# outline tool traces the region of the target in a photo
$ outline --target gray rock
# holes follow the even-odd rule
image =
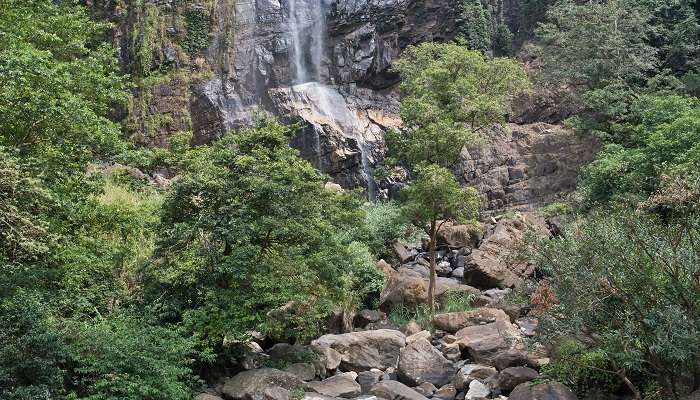
[[[306,383],[308,388],[316,392],[327,396],[347,398],[351,398],[358,396],[362,393],[361,386],[354,380],[355,375],[349,373],[334,376],[326,379],[320,382],[319,381]]]
[[[532,337],[536,334],[536,330],[539,322],[537,318],[531,317],[524,317],[516,320],[515,323],[520,329],[524,336]]]
[[[507,314],[500,309],[486,308],[479,308],[473,310],[458,312],[438,314],[434,317],[433,322],[437,328],[451,333],[455,333],[460,330],[466,327],[485,324],[500,321],[509,322],[510,320]]]
[[[341,354],[341,361],[340,365],[343,370],[359,372],[374,368],[383,369],[397,366],[400,351],[405,345],[405,335],[399,331],[389,330],[376,330],[372,331],[355,332],[338,335],[325,335],[312,342],[313,345],[331,348]]]
[[[577,400],[577,397],[573,391],[561,383],[555,382],[550,382],[548,383],[536,384],[524,383],[517,386],[510,394],[507,400]]]
[[[453,270],[449,261],[440,261],[436,266],[436,272],[437,276],[446,277],[450,277],[453,271]]]
[[[365,309],[356,314],[353,322],[354,326],[359,327],[364,327],[371,323],[375,323],[386,319],[386,313],[378,310],[369,310]]]
[[[528,367],[508,367],[499,373],[497,381],[497,387],[501,390],[507,393],[513,390],[517,386],[523,383],[532,381],[539,376],[538,372]]]
[[[302,386],[303,382],[296,375],[275,369],[269,368],[250,370],[242,372],[227,380],[222,387],[222,393],[232,399],[237,400],[254,400],[254,396],[269,387],[277,386],[289,390]]]
[[[375,370],[365,371],[359,372],[357,380],[361,387],[362,394],[369,394],[371,389],[374,384],[378,383],[383,374],[381,370],[373,369]]]
[[[455,334],[458,343],[462,351],[468,351],[470,358],[477,363],[489,363],[496,354],[509,349],[521,339],[519,332],[510,322],[499,321],[490,324],[471,326],[462,329]]]
[[[407,345],[412,343],[420,339],[424,339],[429,340],[431,339],[432,335],[430,331],[424,330],[417,333],[411,335],[406,338],[406,343]]]
[[[437,390],[437,388],[432,383],[426,382],[424,382],[414,388],[414,390],[423,395],[427,397],[431,397]]]
[[[418,385],[424,382],[429,382],[437,386],[441,386],[451,381],[455,373],[455,369],[452,363],[443,357],[441,353],[432,346],[430,342],[424,339],[419,339],[405,347],[400,352],[398,371],[401,380],[411,385]]]
[[[453,380],[453,383],[458,390],[463,390],[469,388],[470,383],[475,380],[482,381],[482,382],[487,381],[496,376],[498,372],[495,368],[488,366],[476,364],[466,364],[456,374]]]
[[[432,398],[436,400],[455,400],[457,393],[456,389],[453,384],[448,384],[441,387],[434,393]]]
[[[537,366],[536,362],[525,352],[523,351],[512,349],[498,352],[492,359],[490,363],[500,371],[510,367],[524,366],[533,367]]]
[[[375,385],[371,390],[372,394],[383,399],[390,400],[427,400],[426,397],[405,385],[397,381],[387,380],[389,381],[383,381]]]
[[[462,280],[464,275],[464,267],[462,266],[455,268],[452,272],[450,276],[453,278],[457,279]]]
[[[482,400],[487,398],[491,392],[489,388],[478,380],[472,380],[469,385],[469,389],[466,394],[465,399],[468,400]]]
[[[194,400],[224,400],[220,397],[212,394],[207,393],[203,393],[194,397]]]
[[[283,388],[274,386],[276,387],[269,387],[264,389],[261,394],[256,394],[255,400],[290,400],[290,395],[289,391]]]
[[[304,381],[309,381],[314,379],[316,375],[316,367],[311,363],[293,363],[284,369],[284,371],[291,373],[295,375]]]
[[[401,263],[405,263],[409,261],[414,257],[412,255],[404,245],[397,241],[393,241],[392,244],[392,249],[397,258]]]

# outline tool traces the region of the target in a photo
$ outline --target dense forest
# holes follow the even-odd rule
[[[236,1],[66,0],[0,0],[0,381],[0,399],[227,399],[306,400],[345,398],[394,399],[700,399],[700,3],[689,0],[524,0],[505,2],[484,0],[394,2],[290,0],[275,6],[292,28],[278,55],[261,45],[250,51],[272,67],[248,67],[279,85],[263,93],[260,81],[250,93],[259,100],[244,123],[216,124],[194,92],[218,80],[245,87],[225,65],[229,57],[249,63],[234,50],[247,38],[220,15],[246,20],[245,6]],[[492,195],[469,183],[464,160],[500,136],[546,123],[590,144],[593,161],[575,170],[576,188],[542,201],[493,207]],[[395,100],[397,126],[382,125],[371,111],[368,124],[381,125],[381,148],[362,145],[361,136],[348,134],[348,118],[330,88],[350,99],[379,96],[381,105]],[[400,49],[387,67],[376,59],[327,56],[335,37],[361,42],[366,20],[386,18],[370,51],[379,52],[394,28]],[[354,164],[341,170],[323,160],[349,153],[324,147],[334,141],[355,145]],[[279,112],[280,93],[313,103],[295,114]],[[333,77],[362,64],[376,70],[370,79],[351,74],[348,83]],[[190,112],[161,113],[179,101],[177,95],[154,101],[160,92],[181,93]],[[437,34],[419,24],[436,11],[448,34]],[[277,29],[257,5],[258,30]],[[509,160],[504,175],[520,182],[518,160]],[[352,19],[350,7],[390,11]],[[302,34],[295,12],[318,20]],[[547,161],[545,152],[528,169],[533,170]],[[323,122],[306,117],[317,106]],[[312,155],[302,144],[317,141]],[[340,132],[328,140],[329,126]]]

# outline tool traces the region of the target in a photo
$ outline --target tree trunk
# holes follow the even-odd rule
[[[429,244],[431,256],[430,261],[430,272],[428,292],[428,301],[430,309],[431,317],[435,315],[435,295],[436,273],[436,240],[437,228],[436,224],[437,222],[434,218],[431,222],[430,231],[430,242]]]

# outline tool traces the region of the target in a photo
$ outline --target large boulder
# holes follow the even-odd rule
[[[355,381],[354,373],[346,373],[331,377],[319,382],[311,382],[307,383],[307,387],[317,393],[333,397],[352,398],[360,395],[362,391],[360,384]]]
[[[473,225],[462,225],[451,222],[445,222],[437,234],[437,243],[441,246],[448,246],[453,248],[476,247],[481,239],[482,234],[482,230],[480,227]]]
[[[528,277],[534,272],[534,265],[517,257],[517,245],[521,243],[527,233],[531,232],[539,237],[549,237],[549,231],[544,219],[531,213],[517,214],[514,218],[504,218],[497,222],[495,226],[488,231],[481,245],[465,258],[465,267],[463,279],[465,284],[484,289],[490,289],[495,287],[504,288],[510,288],[519,286]]]
[[[236,400],[253,400],[257,394],[261,394],[264,389],[277,386],[287,390],[291,390],[302,386],[303,382],[296,375],[275,369],[269,368],[250,370],[242,372],[227,380],[220,391],[229,398]]]
[[[402,267],[397,273],[388,278],[380,295],[380,306],[386,310],[390,309],[394,306],[402,304],[412,307],[417,305],[426,303],[428,298],[428,289],[429,283],[428,279],[419,273],[406,268]],[[438,299],[448,292],[457,292],[470,293],[476,296],[480,294],[479,290],[469,286],[461,284],[458,280],[442,277],[436,278],[436,287],[435,294]]]
[[[405,385],[397,381],[387,380],[374,385],[370,391],[373,395],[386,400],[427,400],[427,398],[421,394]]]
[[[466,392],[465,399],[468,400],[485,400],[489,395],[491,391],[488,386],[481,382],[482,381],[474,380],[470,382],[467,393]]]
[[[405,335],[399,331],[384,329],[368,331],[355,332],[338,335],[325,335],[313,341],[311,345],[330,348],[340,353],[341,357],[340,367],[342,370],[359,372],[369,370],[373,368],[384,369],[397,366],[400,351],[405,345]]]
[[[499,373],[497,381],[497,387],[506,393],[512,391],[514,388],[523,383],[532,381],[539,376],[538,372],[533,369],[526,367],[508,367]]]
[[[400,351],[398,370],[399,376],[401,380],[413,386],[419,385],[424,382],[429,382],[438,387],[446,384],[451,381],[456,371],[452,363],[445,358],[440,351],[433,347],[429,341],[425,339],[419,339],[414,341]]]
[[[454,376],[453,383],[457,390],[462,390],[468,388],[471,382],[476,380],[481,381],[486,381],[496,376],[498,372],[495,368],[488,366],[476,364],[468,364],[463,366]]]
[[[577,397],[573,391],[564,385],[557,382],[550,382],[548,383],[536,384],[524,383],[517,386],[510,394],[507,400],[577,400]]]
[[[481,325],[501,321],[509,321],[508,315],[503,311],[499,309],[487,308],[480,308],[472,310],[459,312],[439,314],[436,315],[433,321],[436,328],[452,333],[454,333],[468,326]]]
[[[504,321],[498,321],[490,324],[470,326],[462,329],[455,334],[457,338],[456,343],[458,343],[462,352],[467,351],[472,361],[477,363],[490,364],[492,360],[498,353],[509,349],[514,345],[519,345],[521,338],[517,329],[511,323]]]
[[[194,397],[194,400],[224,400],[220,397],[212,394],[207,393],[203,393]]]

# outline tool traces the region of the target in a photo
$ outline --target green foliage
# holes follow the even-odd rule
[[[193,54],[203,51],[209,46],[210,17],[206,11],[198,8],[189,10],[185,13],[185,17],[187,32],[181,43],[182,48],[186,50],[188,53]]]
[[[488,52],[491,48],[491,22],[490,13],[488,7],[484,5],[481,0],[462,0],[461,5],[459,25],[460,33],[463,38],[470,49],[477,50],[483,53]]]
[[[513,56],[513,41],[514,37],[508,26],[504,24],[501,24],[497,26],[494,38],[494,52],[496,56]]]
[[[583,170],[581,190],[592,203],[607,202],[613,200],[628,201],[630,196],[643,200],[659,188],[661,175],[665,173],[676,174],[684,174],[697,168],[700,163],[700,150],[698,146],[700,131],[700,102],[695,98],[676,96],[654,96],[644,95],[633,100],[619,118],[609,123],[609,129],[606,133],[610,143],[605,145],[597,160]]]
[[[424,162],[450,166],[457,160],[463,145],[473,141],[480,132],[495,123],[503,122],[510,110],[509,106],[510,100],[517,93],[528,88],[529,83],[522,64],[507,58],[487,59],[480,53],[455,44],[424,43],[416,47],[409,47],[395,67],[402,76],[401,88],[406,94],[401,103],[401,113],[406,129],[386,135],[391,156],[399,163],[411,166]]]
[[[358,244],[351,245],[353,232],[357,230],[357,221],[364,218],[358,198],[353,194],[340,194],[325,190],[323,178],[287,144],[294,130],[269,120],[260,120],[254,127],[229,134],[209,147],[195,149],[182,164],[183,172],[166,198],[162,214],[162,239],[158,245],[156,261],[144,271],[149,299],[161,301],[170,318],[182,319],[189,328],[214,345],[224,338],[244,338],[248,330],[255,329],[284,337],[306,337],[317,333],[330,310],[336,305],[354,301],[348,291],[362,281],[372,291],[378,286],[377,275],[370,273],[369,251]]]
[[[365,221],[368,231],[368,244],[373,253],[380,258],[387,257],[390,253],[387,246],[394,240],[417,241],[422,235],[422,230],[417,230],[416,227],[407,221],[400,205],[392,201],[388,202],[378,202],[366,203],[363,207],[366,214]]]
[[[557,338],[575,336],[584,331],[592,352],[601,352],[617,376],[643,377],[653,373],[669,398],[677,398],[683,392],[682,375],[673,372],[681,370],[693,371],[697,366],[697,355],[700,350],[700,342],[697,329],[699,319],[700,292],[697,288],[697,281],[700,252],[698,237],[700,219],[690,215],[661,224],[657,217],[639,212],[635,213],[607,211],[593,214],[590,218],[575,225],[565,237],[543,243],[536,256],[538,266],[548,277],[558,300],[540,320],[544,338],[556,342]]]
[[[415,320],[418,325],[425,329],[433,330],[433,318],[428,305],[424,304],[417,305],[416,307],[410,308],[403,304],[399,304],[393,308],[388,314],[388,320],[396,326],[401,327],[405,325],[411,320]],[[436,312],[445,313],[467,311],[473,308],[474,295],[461,292],[449,291],[444,294],[436,305]]]
[[[592,2],[578,3],[568,0],[557,3],[547,11],[547,23],[541,25],[537,30],[539,49],[537,55],[544,65],[543,73],[545,79],[555,85],[568,84],[577,89],[583,88],[587,89],[603,87],[613,82],[623,82],[639,85],[645,81],[646,74],[654,70],[658,66],[657,50],[647,43],[651,33],[649,22],[650,15],[647,9],[632,4],[633,0],[616,0],[604,2]]]
[[[424,227],[426,223],[433,223],[438,220],[454,219],[458,221],[467,221],[476,218],[480,203],[477,192],[474,188],[464,188],[460,186],[450,171],[445,168],[434,165],[416,167],[416,180],[402,191],[405,197],[405,212],[417,226]]]
[[[539,209],[538,212],[540,215],[546,218],[549,218],[557,216],[568,215],[572,213],[573,209],[569,204],[558,202],[553,202]]]
[[[613,371],[609,364],[608,357],[602,349],[588,349],[582,344],[574,340],[567,340],[558,344],[556,350],[556,356],[549,365],[545,366],[542,372],[543,379],[551,379],[569,386],[576,393],[580,396],[585,396],[590,393],[595,395],[596,392],[611,393],[620,385],[619,378]]]
[[[128,399],[132,400],[149,399],[191,399],[191,386],[197,383],[192,377],[191,365],[193,353],[193,342],[182,338],[179,333],[164,326],[154,326],[138,315],[127,313],[115,313],[108,318],[76,323],[69,328],[75,331],[70,350],[71,361],[77,365],[75,369],[75,383],[81,388],[80,393],[76,393],[80,398],[93,399]]]

